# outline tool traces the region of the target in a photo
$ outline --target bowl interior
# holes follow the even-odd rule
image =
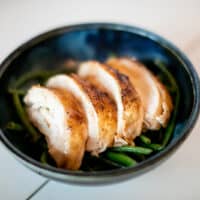
[[[103,61],[109,57],[114,55],[119,56],[125,56],[134,57],[138,59],[142,62],[156,74],[160,72],[156,65],[157,61],[162,62],[175,78],[179,86],[182,100],[179,109],[176,126],[171,143],[182,136],[185,125],[189,119],[194,102],[194,91],[191,79],[182,61],[177,57],[175,53],[166,46],[164,42],[160,43],[159,38],[149,38],[148,35],[141,34],[137,31],[128,32],[128,31],[110,27],[79,27],[81,28],[69,29],[62,29],[62,31],[52,32],[34,39],[30,42],[17,50],[14,56],[11,56],[9,63],[2,75],[0,82],[1,87],[0,94],[0,108],[1,112],[0,123],[1,129],[4,129],[6,123],[11,120],[15,119],[18,120],[14,113],[14,109],[12,105],[12,100],[7,92],[8,86],[12,80],[29,71],[35,69],[56,69],[64,65],[67,60],[81,61],[93,59]],[[4,133],[10,142],[24,153],[36,160],[38,160],[39,154],[36,147],[28,143],[23,134],[4,131]]]

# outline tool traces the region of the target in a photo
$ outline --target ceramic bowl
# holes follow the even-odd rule
[[[0,137],[2,142],[7,148],[19,161],[32,170],[48,178],[64,182],[82,184],[93,184],[117,182],[134,177],[147,171],[155,167],[172,154],[183,142],[190,133],[197,119],[200,106],[200,101],[199,96],[200,92],[199,81],[196,71],[186,56],[172,44],[161,37],[153,33],[140,28],[120,24],[98,23],[74,25],[63,27],[49,31],[34,38],[23,44],[7,57],[0,66],[0,84],[1,88],[0,93],[0,128],[1,126]],[[72,60],[81,61],[92,59],[103,61],[112,55],[135,57],[145,64],[156,73],[157,69],[154,65],[156,60],[160,60],[173,75],[177,82],[180,89],[181,101],[178,111],[175,130],[169,143],[165,149],[133,167],[106,171],[89,172],[77,171],[69,171],[41,164],[37,159],[37,154],[33,146],[29,145],[23,135],[18,134],[14,134],[4,130],[5,124],[10,120],[15,118],[11,101],[6,91],[10,80],[14,77],[16,78],[24,73],[37,68],[52,69],[64,64],[68,59]]]

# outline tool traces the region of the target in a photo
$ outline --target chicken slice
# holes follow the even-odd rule
[[[70,76],[64,75],[58,75],[53,77],[48,80],[47,85],[53,87],[58,88],[62,88],[69,91],[73,93],[73,94],[81,103],[84,109],[87,118],[88,124],[88,138],[86,146],[86,150],[90,152],[94,155],[98,155],[99,153],[104,151],[107,147],[111,147],[113,144],[114,137],[116,130],[116,125],[117,121],[116,116],[116,106],[114,102],[109,97],[106,93],[98,89],[88,82],[82,79],[78,76],[74,74]]]
[[[89,62],[82,63],[79,69],[78,74],[82,77],[89,80],[89,81],[94,80],[104,87],[114,100],[117,106],[117,131],[115,137],[115,146],[119,146],[127,144],[133,144],[133,139],[141,133],[143,120],[143,109],[140,98],[130,82],[128,77],[120,73],[116,70],[112,68],[94,61],[87,61]]]
[[[144,108],[145,115],[144,120],[144,129],[156,130],[160,129],[161,126],[165,127],[167,125],[172,109],[172,100],[168,92],[163,84],[142,64],[135,60],[127,58],[112,58],[107,61],[108,65],[114,68],[127,75],[130,79],[132,83],[135,87],[142,100]]]
[[[85,149],[85,145],[87,137],[87,122],[83,111],[79,103],[73,95],[60,89],[56,89],[48,88],[37,86],[33,86],[28,92],[24,99],[28,115],[32,123],[39,129],[42,134],[44,134],[47,141],[49,152],[55,161],[58,167],[74,170],[79,169],[84,155]]]
[[[156,78],[154,79],[157,81],[157,85],[159,89],[162,100],[161,108],[162,106],[162,111],[160,115],[156,117],[157,121],[161,124],[162,127],[166,127],[170,118],[173,108],[172,98],[171,97],[168,91],[167,92],[167,88]]]

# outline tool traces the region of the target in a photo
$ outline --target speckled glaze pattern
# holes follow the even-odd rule
[[[153,168],[159,164],[175,151],[190,133],[195,123],[198,116],[200,104],[199,94],[200,95],[199,79],[193,66],[184,54],[173,45],[161,37],[148,31],[135,27],[119,24],[97,23],[84,24],[68,26],[56,29],[40,35],[32,39],[21,46],[6,58],[0,67],[0,82],[1,86],[0,97],[0,109],[1,113],[0,122],[0,137],[3,143],[17,159],[32,170],[42,175],[58,181],[80,184],[101,184],[118,182],[138,175]],[[154,62],[158,60],[165,64],[166,68],[173,74],[179,86],[181,95],[181,103],[179,109],[176,125],[172,139],[166,148],[162,151],[133,167],[108,171],[94,172],[69,171],[43,165],[35,159],[33,153],[27,145],[22,136],[17,136],[3,130],[5,123],[14,117],[12,108],[10,103],[7,99],[6,91],[9,83],[13,76],[17,77],[26,72],[36,68],[49,69],[53,69],[62,65],[68,59],[79,61],[94,59],[102,61],[113,55],[135,57],[145,64],[151,70],[157,75],[159,71]]]

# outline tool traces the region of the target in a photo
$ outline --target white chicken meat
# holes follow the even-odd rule
[[[81,64],[78,71],[78,74],[85,79],[90,81],[94,80],[106,90],[106,92],[110,94],[110,96],[115,102],[117,106],[117,130],[115,136],[115,141],[114,145],[119,146],[129,144],[133,144],[133,139],[141,133],[143,121],[143,108],[141,103],[141,99],[129,80],[127,76],[108,66],[95,61],[89,61]]]
[[[110,58],[107,62],[108,65],[114,68],[127,75],[137,91],[141,98],[144,108],[145,115],[144,116],[144,130],[148,129],[153,130],[160,130],[161,126],[166,127],[172,111],[173,106],[172,104],[172,100],[167,90],[163,84],[141,63],[133,59],[127,58]]]
[[[78,76],[74,74],[70,76],[64,75],[57,75],[49,79],[47,83],[47,87],[61,88],[70,91],[80,102],[83,107],[87,119],[88,125],[88,137],[86,146],[86,150],[90,152],[94,155],[98,155],[101,152],[105,151],[107,147],[111,147],[113,144],[114,137],[116,130],[116,125],[117,121],[116,116],[116,106],[114,102],[109,97],[107,94],[85,80],[82,79]]]
[[[87,137],[87,123],[84,112],[78,101],[70,92],[64,91],[60,89],[47,88],[39,86],[33,86],[28,92],[25,97],[24,100],[29,118],[34,125],[39,129],[42,134],[44,134],[48,145],[49,152],[55,161],[58,167],[74,170],[79,169],[80,165],[81,165],[85,150],[85,145]]]

